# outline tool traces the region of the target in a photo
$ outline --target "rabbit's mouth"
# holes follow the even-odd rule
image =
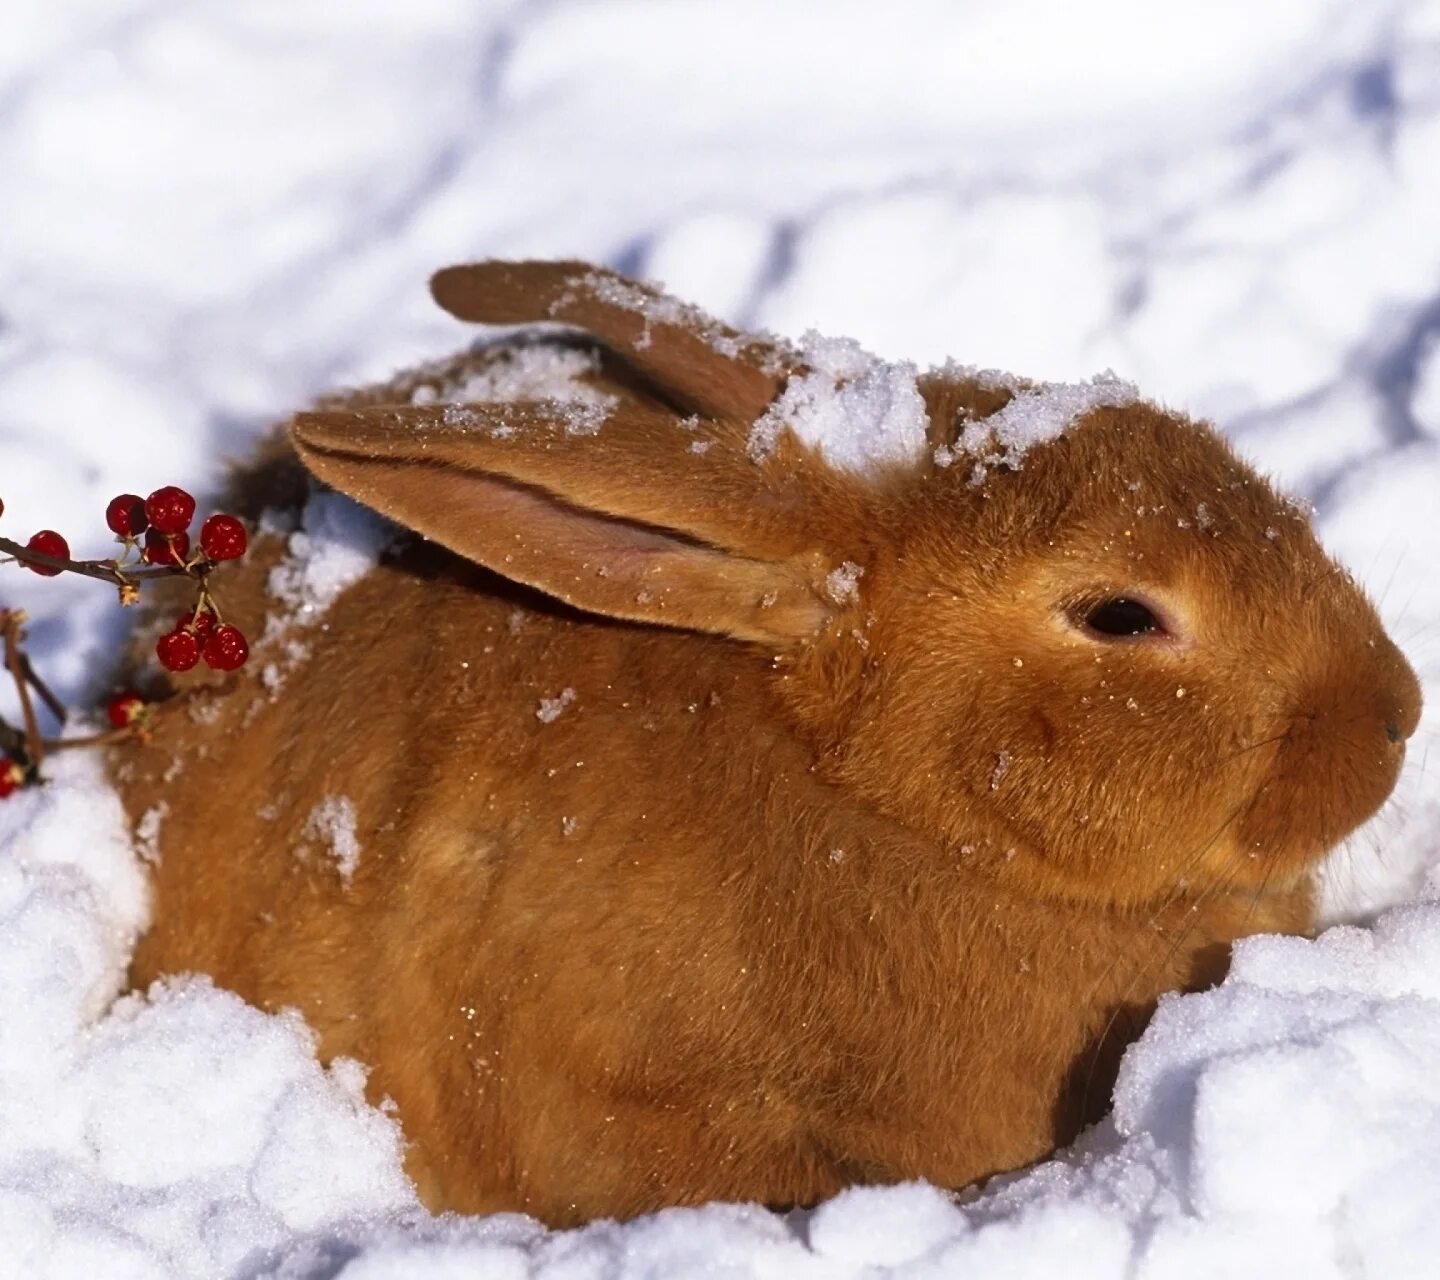
[[[1415,727],[1413,718],[1402,713],[1337,716],[1311,712],[1295,716],[1274,742],[1273,752],[1250,801],[1235,824],[1234,843],[1237,855],[1254,865],[1260,883],[1294,876],[1318,860],[1382,807],[1393,790],[1405,757],[1405,743]]]

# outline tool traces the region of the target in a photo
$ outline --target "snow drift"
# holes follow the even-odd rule
[[[1245,451],[1315,502],[1326,541],[1369,586],[1440,708],[1440,222],[1440,2],[1218,4],[1187,16],[1124,0],[1086,6],[833,3],[699,5],[466,3],[192,6],[125,0],[84,7],[20,1],[0,13],[0,312],[0,484],[8,528],[93,528],[108,496],[179,480],[201,490],[267,421],[322,390],[451,349],[462,335],[423,295],[430,269],[474,256],[581,255],[653,277],[743,326],[848,333],[891,358],[962,360],[1070,382],[1107,366],[1163,401],[1218,418]],[[0,1276],[826,1276],[1427,1276],[1440,1246],[1440,905],[1440,802],[1432,709],[1392,806],[1334,857],[1327,879],[1331,917],[1378,921],[1309,940],[1253,939],[1218,990],[1168,1001],[1124,1063],[1113,1116],[1070,1153],[958,1203],[931,1187],[856,1189],[805,1215],[721,1205],[555,1235],[522,1218],[430,1219],[403,1180],[397,1125],[361,1101],[362,1064],[319,1065],[298,1019],[266,1016],[194,977],[117,1002],[129,948],[145,919],[143,868],[92,760],[57,757],[50,786],[0,806]],[[0,592],[33,613],[35,648],[64,694],[85,697],[122,622],[100,591],[5,571]],[[301,531],[309,564],[363,565],[346,512],[318,510]],[[897,441],[911,438],[903,397],[893,399]],[[293,588],[324,595],[324,575]]]

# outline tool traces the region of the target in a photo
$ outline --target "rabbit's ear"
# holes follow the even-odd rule
[[[772,341],[738,333],[697,308],[613,272],[580,262],[542,261],[512,262],[492,261],[443,269],[431,278],[431,293],[442,307],[462,320],[503,326],[547,321],[577,326],[590,332],[642,371],[680,410],[749,424],[763,414],[800,362]]]
[[[722,424],[679,421],[670,414],[627,404],[599,426],[584,410],[550,403],[383,407],[303,413],[292,420],[291,433],[304,464],[321,480],[399,523],[512,580],[527,584],[583,610],[618,618],[675,626],[781,645],[815,634],[834,612],[824,597],[825,559],[803,539],[802,499],[765,485],[764,470],[745,457],[742,437]]]

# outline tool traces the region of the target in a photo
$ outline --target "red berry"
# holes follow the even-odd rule
[[[195,512],[195,500],[188,492],[176,486],[165,486],[151,493],[146,499],[144,505],[146,517],[153,528],[163,534],[180,534],[188,529]]]
[[[185,631],[178,630],[162,635],[157,642],[156,649],[157,658],[166,669],[173,672],[187,671],[195,666],[200,657],[200,645],[195,636]]]
[[[144,501],[136,494],[122,494],[112,499],[106,508],[106,521],[109,528],[120,537],[137,537],[145,531],[149,522],[146,514]]]
[[[116,730],[128,727],[144,713],[147,705],[142,697],[133,692],[125,692],[116,695],[110,699],[107,705],[107,716],[110,723]]]
[[[189,534],[184,532],[168,535],[160,532],[152,527],[145,535],[145,546],[143,558],[146,563],[160,565],[183,565],[189,552]]]
[[[52,530],[41,530],[31,537],[26,545],[28,549],[56,558],[69,559],[69,547],[63,536]],[[56,576],[62,572],[60,568],[31,564],[26,564],[32,571],[43,576]]]
[[[24,783],[24,773],[19,764],[9,756],[0,757],[0,799],[6,799],[17,790]]]
[[[233,671],[244,665],[248,657],[248,644],[242,632],[234,626],[225,625],[215,629],[204,641],[203,658],[208,666],[218,671]]]
[[[209,634],[215,624],[215,615],[208,611],[201,612],[198,616],[192,611],[180,615],[177,620],[177,630],[189,630],[202,639]]]
[[[226,514],[215,514],[208,518],[202,526],[200,538],[202,548],[207,556],[214,561],[232,560],[243,556],[247,547],[247,535],[245,527],[237,517]]]

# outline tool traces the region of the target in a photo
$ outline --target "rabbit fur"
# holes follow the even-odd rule
[[[136,951],[133,982],[198,970],[267,1009],[301,1009],[327,1058],[346,1054],[368,1065],[370,1098],[395,1101],[416,1183],[432,1209],[525,1211],[556,1226],[715,1199],[808,1205],[851,1183],[923,1178],[953,1188],[1042,1158],[1104,1112],[1121,1053],[1163,992],[1214,984],[1237,936],[1310,930],[1315,861],[1385,801],[1420,711],[1418,683],[1364,596],[1319,547],[1304,515],[1239,460],[1211,428],[1144,402],[1099,407],[1010,462],[942,464],[1026,387],[946,367],[919,377],[929,435],[923,456],[847,469],[785,430],[757,457],[753,426],[808,367],[803,349],[731,329],[638,283],[577,263],[486,263],[439,272],[433,294],[462,320],[530,329],[303,413],[232,481],[230,497],[247,517],[297,510],[318,482],[373,508],[410,533],[319,616],[275,621],[247,671],[180,678],[185,704],[112,760],[132,820],[156,814],[153,924]],[[270,574],[289,554],[284,521],[270,517],[217,590],[228,617],[255,633],[278,611]],[[352,804],[359,855],[351,877],[315,847],[313,813],[327,796]],[[578,407],[505,380],[539,357],[580,363]],[[1145,601],[1158,629],[1116,637],[1087,626],[1088,610],[1114,597]],[[510,391],[450,402],[465,383]]]

